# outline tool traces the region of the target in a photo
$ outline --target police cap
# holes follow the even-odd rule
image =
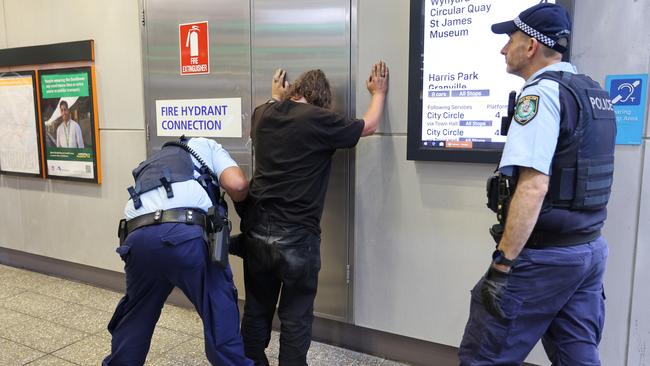
[[[536,39],[543,44],[561,53],[566,52],[568,45],[568,40],[571,30],[571,21],[566,9],[559,5],[550,3],[540,3],[523,11],[514,20],[493,24],[491,28],[494,33],[499,34],[510,34],[519,30]]]

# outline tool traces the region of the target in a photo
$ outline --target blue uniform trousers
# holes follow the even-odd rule
[[[224,269],[210,262],[204,238],[203,230],[200,226],[175,223],[168,223],[140,228],[129,235],[118,251],[125,262],[126,282],[126,295],[121,299],[107,328],[112,335],[112,353],[104,359],[103,365],[143,365],[150,346],[151,338],[165,301],[175,286],[181,289],[194,305],[203,322],[206,355],[211,364],[222,366],[249,366],[254,364],[244,356],[243,342],[239,332],[239,312],[237,306],[237,296],[229,267]]]
[[[605,313],[603,282],[608,249],[605,239],[601,237],[592,242],[575,246],[538,249],[524,249],[516,260],[500,303],[507,318],[498,318],[489,314],[481,303],[480,295],[481,279],[471,292],[470,314],[459,350],[460,364],[464,366],[499,365],[521,365],[540,337],[548,356],[554,366],[600,365],[597,347],[601,339]]]

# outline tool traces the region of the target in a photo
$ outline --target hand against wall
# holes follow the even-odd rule
[[[377,94],[377,93],[385,95],[387,93],[388,87],[389,70],[385,63],[386,62],[381,61],[373,65],[370,75],[366,83],[368,91],[373,95]]]
[[[272,98],[278,101],[283,100],[287,91],[288,91],[290,85],[286,78],[286,71],[280,68],[276,70],[272,80]]]

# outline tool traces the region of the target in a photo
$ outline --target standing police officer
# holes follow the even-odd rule
[[[222,366],[249,366],[253,363],[244,356],[243,342],[239,332],[239,315],[236,291],[227,261],[212,263],[211,258],[215,256],[206,245],[209,233],[211,238],[228,233],[227,211],[219,186],[236,202],[244,200],[248,189],[246,177],[227,152],[215,141],[202,138],[193,138],[167,144],[157,153],[139,165],[133,172],[135,187],[129,187],[130,198],[125,207],[126,219],[121,221],[119,234],[121,244],[117,251],[125,262],[126,282],[126,294],[119,303],[108,326],[112,339],[111,354],[105,358],[103,365],[144,365],[153,332],[166,299],[174,287],[179,287],[194,305],[203,322],[206,354],[211,364]]]
[[[613,109],[607,93],[589,77],[577,73],[572,65],[561,61],[563,53],[567,50],[571,24],[566,10],[559,5],[542,3],[523,11],[515,20],[492,25],[493,33],[509,35],[509,41],[500,52],[506,57],[507,71],[526,80],[513,113],[514,117],[493,188],[499,192],[488,194],[499,202],[490,202],[505,230],[497,225],[491,231],[499,243],[488,271],[472,291],[470,315],[459,351],[461,365],[520,365],[540,338],[553,365],[600,365],[598,350],[604,319],[603,277],[608,253],[607,243],[600,233],[606,216],[606,208],[612,184],[616,127]]]

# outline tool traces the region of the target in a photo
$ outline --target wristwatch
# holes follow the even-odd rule
[[[495,264],[499,264],[511,267],[514,265],[514,260],[510,260],[506,258],[505,253],[501,250],[498,249],[493,252],[492,257]]]

